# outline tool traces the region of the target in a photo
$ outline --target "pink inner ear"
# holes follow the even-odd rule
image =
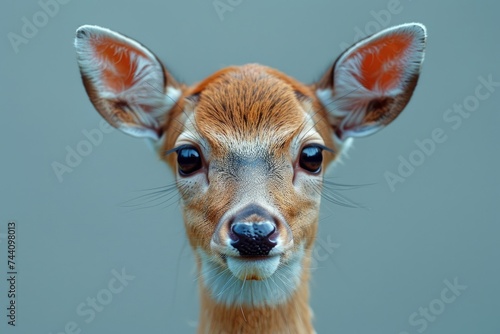
[[[361,54],[360,61],[360,73],[354,74],[359,82],[366,88],[371,91],[375,89],[385,91],[395,88],[400,83],[404,73],[404,61],[407,56],[407,52],[412,42],[412,37],[404,34],[393,34],[381,38],[361,47],[348,58],[359,57]]]
[[[146,58],[148,57],[140,50],[131,48],[130,46],[115,40],[105,39],[96,39],[91,42],[94,53],[102,67],[101,70],[101,79],[104,85],[116,93],[120,92],[134,85],[137,66],[137,57],[140,56]]]

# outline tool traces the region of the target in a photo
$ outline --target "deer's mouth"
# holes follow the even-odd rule
[[[226,263],[228,268],[235,277],[241,280],[262,280],[268,278],[274,274],[280,265],[281,255],[270,255],[266,256],[256,256],[252,257],[240,256],[226,256]]]
[[[217,257],[222,265],[229,270],[233,276],[241,280],[263,280],[272,276],[281,264],[286,263],[290,257],[293,257],[293,241],[285,244],[280,239],[277,246],[275,247],[265,255],[243,255],[228,242],[226,245],[220,245],[212,240],[211,245],[211,249],[213,253],[218,255]]]
[[[201,276],[205,286],[215,302],[230,305],[274,305],[288,299],[300,284],[303,259],[305,255],[304,244],[300,243],[294,247],[283,249],[266,256],[248,257],[232,253],[230,248],[226,248],[224,252],[220,247],[217,252],[212,248],[208,250],[197,248],[197,253],[199,257],[201,268]]]

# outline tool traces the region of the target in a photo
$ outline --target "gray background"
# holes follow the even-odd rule
[[[349,184],[372,184],[341,193],[371,209],[349,209],[323,201],[319,239],[336,243],[334,248],[320,246],[311,285],[317,333],[416,333],[424,328],[409,324],[410,314],[439,300],[445,279],[468,287],[425,329],[424,333],[500,333],[499,237],[500,161],[498,157],[500,86],[454,129],[443,118],[446,110],[474,96],[479,76],[500,81],[499,2],[401,0],[398,13],[378,24],[372,12],[387,11],[390,1],[237,1],[220,18],[211,1],[69,1],[15,52],[8,38],[8,32],[21,34],[23,16],[29,19],[42,9],[37,1],[5,1],[0,5],[2,119],[1,123],[0,232],[4,233],[10,219],[18,223],[18,327],[12,328],[6,324],[6,235],[0,234],[0,333],[64,333],[65,324],[74,321],[84,333],[194,333],[198,311],[196,276],[192,254],[186,241],[177,200],[150,208],[139,200],[139,210],[123,207],[123,202],[143,194],[142,190],[172,183],[172,174],[141,141],[115,131],[103,135],[103,140],[60,183],[51,166],[54,161],[64,163],[67,145],[74,149],[85,137],[81,131],[98,129],[100,118],[88,100],[78,74],[73,43],[75,29],[82,24],[97,24],[123,33],[145,44],[161,58],[179,80],[190,84],[227,65],[257,62],[277,68],[307,83],[318,79],[341,51],[341,45],[355,41],[357,32],[414,21],[424,23],[428,29],[428,47],[422,75],[414,97],[402,115],[385,130],[372,137],[357,140],[346,163],[328,175],[333,181]],[[397,173],[400,155],[407,158],[418,148],[414,141],[429,138],[434,129],[442,128],[448,138],[392,192],[383,175],[387,171]],[[74,311],[78,305],[106,288],[114,270],[124,269],[136,278],[88,323]]]

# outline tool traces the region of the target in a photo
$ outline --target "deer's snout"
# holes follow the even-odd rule
[[[211,242],[212,249],[218,253],[234,257],[249,258],[273,256],[281,254],[293,245],[293,239],[292,232],[288,224],[280,214],[256,203],[250,203],[243,207],[229,213],[222,217],[213,235]]]
[[[237,213],[230,221],[229,237],[231,246],[237,249],[241,256],[267,256],[273,247],[277,246],[277,239],[279,235],[277,228],[277,220],[270,215],[264,208],[256,205],[250,205]]]

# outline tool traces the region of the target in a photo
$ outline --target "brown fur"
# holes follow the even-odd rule
[[[159,155],[176,173],[177,169],[176,154],[164,154],[173,150],[180,135],[187,131],[187,119],[192,120],[194,126],[187,140],[194,146],[201,146],[210,153],[204,159],[200,170],[189,177],[197,177],[202,182],[194,182],[180,176],[177,183],[183,202],[184,223],[188,239],[194,251],[198,266],[201,303],[199,333],[313,333],[312,316],[309,306],[309,269],[311,253],[317,231],[322,174],[303,176],[309,173],[299,167],[298,151],[306,141],[296,138],[312,129],[328,149],[323,151],[323,170],[341,153],[341,141],[333,141],[340,120],[329,114],[316,95],[317,88],[328,89],[335,94],[333,66],[318,83],[307,86],[276,70],[256,64],[223,68],[199,83],[189,87],[179,84],[165,69],[162,76],[165,86],[179,89],[181,94],[174,106],[155,123],[153,137],[164,135],[164,140],[158,151]],[[229,210],[238,206],[245,197],[262,200],[282,216],[274,219],[280,237],[288,242],[279,259],[284,267],[302,246],[304,250],[300,272],[300,283],[287,299],[271,306],[229,305],[216,302],[201,274],[203,253],[222,270],[228,270],[227,259],[214,248],[228,234],[229,224],[223,220]],[[405,91],[397,96],[376,99],[370,103],[361,125],[375,122],[385,126],[398,115],[409,101],[418,79],[418,72],[406,81]],[[109,87],[132,86],[134,78],[128,69],[138,65],[129,56],[121,57],[107,47],[114,44],[121,49],[132,46],[124,39],[99,40],[105,46],[96,48],[101,57],[108,57],[120,74],[104,67],[101,78]],[[88,74],[82,70],[83,82],[91,100],[96,108],[113,126],[136,125],[137,118],[127,106],[127,101],[102,98]],[[399,56],[400,48],[407,47],[412,40],[404,38],[393,48],[388,42],[382,46],[383,57],[374,62],[375,56],[370,54],[363,63],[363,86],[373,87],[379,79],[388,87],[397,82],[391,79],[401,75],[401,69],[397,69],[382,78],[376,74],[381,61]],[[259,272],[243,273],[238,278],[249,280],[263,280]],[[82,40],[90,35],[86,27],[77,36]],[[144,49],[135,52],[145,56]],[[394,36],[381,41],[392,41]],[[152,87],[162,93],[159,87]]]
[[[274,307],[268,306],[255,308],[251,308],[246,306],[240,307],[229,307],[222,305],[214,304],[208,292],[200,281],[201,298],[200,317],[198,333],[202,334],[231,334],[235,333],[242,334],[267,333],[280,334],[278,333],[295,334],[314,333],[314,329],[312,325],[312,312],[309,306],[309,290],[307,282],[309,281],[309,271],[304,269],[301,279],[303,283],[286,303]],[[307,269],[309,265],[310,251],[304,263]]]
[[[183,121],[196,106],[195,118],[199,135],[207,140],[214,155],[220,157],[229,154],[229,149],[214,135],[227,137],[229,141],[256,141],[265,144],[266,149],[276,160],[290,161],[289,148],[291,141],[305,125],[304,110],[312,115],[318,131],[325,141],[325,145],[338,151],[332,140],[332,129],[327,122],[326,113],[310,88],[275,70],[253,64],[240,67],[225,68],[192,88],[185,88],[184,97],[197,94],[196,105],[182,112],[183,105],[179,105],[172,113],[167,122],[167,139],[159,154],[175,171],[176,165],[173,155],[165,157],[161,154],[171,149],[182,128]],[[302,284],[286,304],[256,308],[218,305],[213,301],[200,278],[201,306],[199,333],[313,333],[308,301],[309,293],[307,282],[309,277],[308,269],[302,271]],[[228,208],[232,206],[232,195],[239,182],[225,178],[221,180],[211,180],[211,187],[206,194],[184,193],[185,202],[184,213],[186,229],[191,246],[195,249],[200,248],[211,255],[210,242],[218,221]],[[308,268],[308,261],[316,233],[319,202],[307,200],[294,190],[292,184],[293,173],[281,170],[281,177],[285,179],[270,179],[269,189],[278,209],[283,215],[290,226],[295,244],[305,241],[306,255],[302,268]],[[325,151],[326,164],[334,159],[335,155]],[[281,229],[280,234],[285,234],[287,230]],[[220,266],[226,265],[221,261]]]

